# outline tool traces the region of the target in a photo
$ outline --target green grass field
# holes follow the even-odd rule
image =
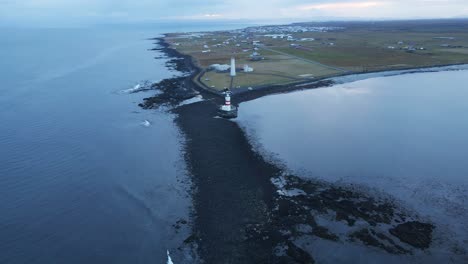
[[[238,69],[242,68],[245,63],[254,68],[254,72],[250,73],[239,72],[235,80],[234,87],[255,87],[273,84],[280,84],[303,81],[333,75],[342,74],[346,71],[359,72],[396,69],[464,63],[468,63],[468,29],[468,21],[448,23],[427,22],[429,23],[403,22],[380,22],[373,24],[369,22],[342,24],[345,29],[339,31],[291,33],[294,38],[314,38],[314,41],[288,41],[284,39],[273,39],[260,33],[245,35],[229,32],[212,32],[196,37],[184,34],[170,34],[165,38],[172,46],[181,52],[194,57],[196,62],[200,67],[205,68],[212,64],[228,64],[231,56],[236,58]],[[199,79],[207,86],[216,89],[223,89],[229,85],[230,79],[227,73],[218,73],[209,71]],[[261,41],[261,45],[257,47],[258,51],[265,60],[251,62],[249,56],[254,50],[253,40]],[[404,47],[414,47],[418,49],[409,53]],[[211,50],[203,54],[202,50]]]

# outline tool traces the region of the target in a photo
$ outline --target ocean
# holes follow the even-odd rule
[[[167,68],[165,58],[154,59],[162,54],[148,50],[155,46],[150,39],[166,32],[238,28],[244,25],[231,24],[224,25],[190,24],[185,25],[164,24],[160,25],[44,29],[0,28],[0,263],[162,263],[166,261],[166,251],[170,250],[176,263],[191,262],[187,254],[178,249],[191,230],[186,226],[176,229],[173,225],[180,220],[188,220],[191,208],[189,192],[190,182],[182,156],[183,138],[174,123],[174,116],[163,111],[141,109],[138,105],[143,98],[153,95],[154,91],[131,93],[125,91],[147,81],[153,82],[180,74]]]

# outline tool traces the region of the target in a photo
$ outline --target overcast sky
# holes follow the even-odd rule
[[[13,24],[70,23],[138,22],[148,22],[160,20],[190,20],[194,19],[207,20],[241,19],[256,20],[284,20],[307,21],[346,18],[374,19],[435,18],[468,17],[468,0],[310,0],[292,0],[288,1],[270,0],[266,1],[258,0],[198,0],[194,1],[186,0],[0,0],[0,23]]]

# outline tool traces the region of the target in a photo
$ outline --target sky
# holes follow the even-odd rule
[[[170,21],[211,20],[249,20],[254,21],[273,20],[304,21],[315,21],[345,19],[406,19],[439,18],[468,17],[468,0],[292,0],[288,1],[270,0],[198,0],[194,1],[186,0],[0,0],[0,24],[14,24],[29,25],[52,24],[111,23]]]

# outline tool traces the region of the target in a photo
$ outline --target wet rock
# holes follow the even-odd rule
[[[339,240],[338,236],[332,233],[326,228],[321,226],[318,226],[314,228],[312,232],[315,236],[325,239],[334,241],[338,241]]]
[[[391,234],[395,236],[403,242],[413,246],[417,248],[424,249],[429,247],[432,241],[432,234],[434,227],[433,225],[427,223],[423,223],[415,221],[407,222],[399,225],[389,230]]]
[[[302,249],[298,247],[293,243],[290,241],[287,242],[288,249],[286,250],[286,254],[293,259],[296,263],[307,264],[311,264],[315,263],[315,262],[312,256]]]
[[[186,238],[183,242],[185,244],[190,244],[195,242],[201,239],[199,237],[197,234],[191,234],[190,236]]]
[[[354,233],[349,236],[353,239],[358,239],[366,245],[375,247],[380,248],[392,254],[405,254],[411,252],[394,243],[395,242],[383,234],[366,228],[358,231]]]
[[[319,185],[315,183],[306,181],[305,182],[301,182],[297,181],[296,184],[296,186],[292,186],[295,184],[292,185],[287,187],[292,188],[296,187],[304,191],[305,193],[310,194],[316,193],[318,191]],[[294,176],[290,176],[288,177],[292,177]]]
[[[337,211],[336,214],[336,218],[335,216],[336,221],[341,221],[343,220],[347,222],[349,226],[354,226],[354,225],[356,221],[354,218],[342,211]]]
[[[166,79],[152,85],[152,89],[162,92],[152,97],[144,98],[142,103],[138,105],[144,109],[157,108],[164,105],[171,106],[175,106],[183,101],[194,97],[200,94],[189,86],[190,86],[187,82],[185,77],[176,77],[178,78]]]
[[[355,238],[363,242],[364,244],[377,247],[381,247],[381,249],[383,245],[374,237],[373,237],[368,229],[362,229],[352,234],[351,235],[352,238]]]
[[[375,233],[376,237],[377,237],[383,241],[387,241],[389,243],[400,253],[409,253],[411,252],[407,250],[394,242],[394,240],[384,234],[380,233],[376,232],[378,233]]]

